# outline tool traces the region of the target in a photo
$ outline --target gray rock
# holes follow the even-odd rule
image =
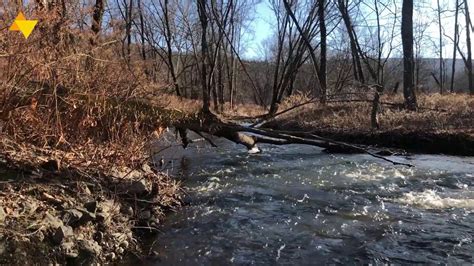
[[[113,168],[110,173],[113,177],[120,178],[126,178],[137,179],[143,176],[142,172],[137,170],[133,170],[129,168],[123,168],[121,169],[117,168]]]
[[[138,195],[147,194],[149,191],[145,180],[141,179],[143,180],[138,181],[134,181],[129,185],[125,187],[125,191],[129,194],[134,194]]]
[[[45,238],[45,236],[43,232],[41,231],[39,231],[32,236],[31,241],[38,243],[43,242]]]
[[[92,240],[80,240],[79,242],[79,246],[81,250],[89,254],[93,255],[97,255],[101,254],[102,250],[101,246],[96,242]]]
[[[70,210],[66,210],[63,216],[63,220],[65,224],[71,225],[76,224],[81,220],[83,216],[83,212],[77,209],[68,209]]]
[[[66,210],[63,216],[63,221],[67,224],[76,227],[86,224],[88,222],[96,220],[96,216],[95,213],[90,213],[87,209],[78,207],[77,208]]]
[[[63,225],[63,226],[58,227],[55,231],[54,235],[53,236],[53,241],[57,244],[61,244],[65,239],[74,235],[74,233],[72,227]]]
[[[61,244],[61,248],[66,256],[66,257],[71,258],[75,258],[79,256],[79,254],[77,250],[75,248],[75,244],[72,242],[64,242]]]
[[[52,228],[57,228],[63,225],[63,223],[59,218],[52,215],[48,213],[46,213],[44,218],[43,219],[42,224],[43,224]]]
[[[6,219],[7,215],[4,210],[2,206],[0,206],[0,223],[4,223],[5,219]]]
[[[83,213],[82,219],[80,221],[81,224],[84,224],[90,221],[92,221],[96,220],[96,214],[94,213],[89,212],[86,210],[81,210]]]

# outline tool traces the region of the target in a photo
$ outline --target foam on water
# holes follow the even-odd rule
[[[182,210],[168,217],[154,249],[159,254],[160,260],[156,265],[219,265],[228,262],[241,265],[266,264],[383,264],[391,263],[400,264],[415,263],[472,264],[474,245],[472,241],[472,229],[474,225],[474,158],[420,155],[394,158],[398,161],[415,164],[413,168],[395,166],[364,155],[328,155],[306,146],[262,146],[263,154],[249,155],[244,147],[228,144],[212,150],[186,153],[186,160],[177,159],[175,165],[183,165],[182,175],[187,190],[186,203]]]
[[[422,192],[410,192],[406,193],[395,201],[403,204],[412,205],[420,208],[427,209],[437,209],[458,208],[462,208],[472,210],[474,209],[474,199],[470,198],[459,198],[443,197],[438,193],[432,190],[426,190]]]
[[[414,170],[410,168],[406,168],[398,167],[389,168],[379,165],[370,163],[366,165],[360,163],[359,167],[349,168],[341,170],[341,175],[346,177],[355,181],[359,180],[372,181],[378,181],[383,180],[388,178],[393,179],[395,178],[402,179],[413,176],[414,174]]]

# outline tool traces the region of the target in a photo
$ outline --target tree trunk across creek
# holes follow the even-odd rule
[[[275,130],[264,128],[258,128],[250,126],[245,126],[229,122],[223,121],[213,115],[200,114],[196,117],[179,122],[174,125],[177,129],[180,135],[184,148],[191,142],[187,137],[186,130],[191,130],[204,137],[203,133],[225,138],[235,143],[243,145],[251,152],[258,152],[257,143],[263,143],[277,145],[302,144],[324,148],[326,152],[339,153],[365,153],[389,162],[395,165],[413,166],[409,164],[396,162],[365,148],[350,144],[321,137],[317,135],[307,132]],[[207,137],[206,139],[211,145],[215,146]]]

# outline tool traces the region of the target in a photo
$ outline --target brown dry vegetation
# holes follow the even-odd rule
[[[409,111],[389,105],[383,105],[382,109],[379,115],[379,119],[381,126],[380,131],[389,131],[393,130],[412,131],[416,130],[423,131],[434,131],[441,130],[454,131],[458,130],[467,131],[472,131],[474,128],[474,97],[463,94],[452,94],[448,95],[432,94],[418,94],[419,107],[419,111],[415,112]],[[285,121],[297,121],[301,127],[317,129],[349,130],[366,132],[367,131],[372,131],[370,121],[371,103],[363,102],[334,102],[324,106],[318,103],[311,104],[282,115],[279,119]],[[381,101],[387,103],[403,103],[402,96],[387,95],[382,97]],[[284,104],[285,108],[294,105],[298,102],[304,102],[306,99],[299,97],[294,97],[298,100],[292,99]]]
[[[89,31],[73,26],[74,15],[90,17],[92,10],[69,11],[68,17],[55,10],[31,9],[25,12],[42,22],[27,41],[21,35],[1,30],[0,37],[0,264],[31,264],[112,262],[131,254],[146,255],[136,234],[141,229],[147,232],[154,231],[166,211],[180,205],[179,183],[153,168],[151,148],[154,140],[159,137],[163,128],[177,121],[196,114],[203,106],[199,100],[184,99],[169,94],[171,85],[164,82],[167,73],[153,73],[153,79],[148,76],[150,60],[140,60],[137,51],[131,53],[130,57],[123,55],[123,31],[112,28],[97,38]],[[474,98],[463,95],[419,95],[420,110],[414,113],[384,105],[380,115],[381,130],[370,130],[370,103],[330,103],[324,106],[317,103],[304,106],[277,118],[272,124],[277,127],[318,130],[331,136],[338,132],[351,132],[355,143],[361,140],[353,133],[374,134],[386,132],[460,131],[464,134],[473,134]],[[231,110],[229,103],[224,103],[222,116],[226,118],[261,116],[269,110],[257,105],[234,103]],[[305,95],[293,95],[278,107],[282,110],[309,99]],[[384,96],[382,102],[403,103],[399,96]],[[16,13],[0,13],[0,21],[11,21]],[[72,214],[82,216],[76,221],[71,218]],[[9,25],[0,25],[2,29]]]
[[[133,254],[146,255],[136,234],[140,229],[153,233],[166,211],[180,205],[179,183],[152,168],[150,146],[160,133],[160,128],[187,114],[173,110],[180,107],[174,102],[153,102],[147,99],[154,98],[149,88],[161,86],[157,84],[150,85],[143,73],[143,64],[126,62],[115,55],[120,48],[118,39],[112,37],[104,39],[93,48],[89,42],[89,36],[72,28],[60,26],[65,22],[53,12],[34,11],[34,16],[44,22],[27,41],[21,35],[2,31],[0,35],[0,208],[0,264],[30,264],[111,262]],[[82,218],[75,222],[69,213],[75,213]],[[96,204],[98,208],[85,209],[88,204]]]
[[[370,111],[373,105],[369,102],[347,102],[348,98],[341,102],[335,101],[324,106],[318,103],[309,104],[284,114],[267,123],[268,127],[311,131],[325,136],[356,143],[394,147],[421,152],[426,152],[460,154],[472,154],[472,144],[474,140],[474,97],[464,94],[451,94],[447,95],[433,94],[418,94],[419,110],[415,112],[401,108],[403,100],[401,96],[385,95],[381,98],[381,102],[396,104],[394,105],[383,105],[378,116],[381,129],[371,129]],[[304,97],[297,96],[284,103],[283,109],[308,99]],[[359,98],[351,100],[362,100]]]

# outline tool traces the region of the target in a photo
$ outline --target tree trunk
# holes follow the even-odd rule
[[[321,101],[324,103],[326,99],[326,94],[325,89],[327,88],[322,89],[322,86],[320,82],[320,77],[321,68],[320,68],[309,37],[308,34],[311,28],[310,26],[310,22],[306,21],[303,23],[308,26],[306,26],[306,30],[303,29],[298,22],[292,10],[290,5],[287,0],[284,0],[283,2],[288,15],[290,16],[298,31],[300,35],[304,45],[305,45],[310,55],[312,61],[316,79],[319,84],[314,87],[319,89],[321,97]],[[287,69],[294,69],[294,73],[289,73],[290,80],[286,79],[284,81],[282,88],[283,89],[287,87],[287,84],[291,84],[291,79],[294,79],[297,73],[297,70],[301,67],[302,57],[297,61],[292,62],[292,67]],[[308,13],[313,13],[315,7]],[[322,15],[324,19],[324,8]],[[326,46],[324,49],[324,54],[326,51]],[[279,94],[283,95],[282,93],[283,91]],[[279,101],[281,101],[281,95]],[[318,17],[320,14],[318,12]],[[326,36],[326,33],[323,35]],[[298,43],[295,44],[298,45]]]
[[[163,11],[165,31],[166,32],[165,37],[167,52],[167,58],[169,70],[172,79],[173,85],[175,89],[176,95],[180,97],[181,93],[179,83],[177,77],[176,71],[174,65],[173,59],[172,42],[172,35],[170,25],[169,8],[169,0],[164,0]]]
[[[217,61],[218,63],[217,68],[218,66],[217,79],[218,101],[220,106],[220,110],[218,111],[222,112],[224,107],[225,102],[224,97],[224,70],[224,63],[222,58],[223,56],[223,47],[218,47],[219,51]]]
[[[321,87],[320,94],[320,100],[322,103],[326,103],[327,89],[327,32],[325,18],[325,8],[326,0],[318,0],[318,14],[320,30],[320,40],[321,44],[320,51],[319,79],[320,87]]]
[[[443,94],[444,92],[444,78],[443,74],[444,74],[443,54],[443,50],[442,31],[441,8],[440,4],[440,0],[437,0],[437,6],[438,10],[437,11],[438,15],[438,19],[439,39],[439,47],[440,51],[439,58],[439,81],[440,93]]]
[[[376,80],[378,85],[382,85],[384,81],[383,74],[384,71],[382,63],[382,57],[383,47],[381,34],[381,30],[380,15],[378,5],[378,0],[374,0],[374,4],[376,16],[377,26],[377,70],[376,74],[377,76],[377,80]]]
[[[96,0],[96,2],[94,6],[92,20],[92,24],[91,29],[94,35],[95,36],[91,37],[90,42],[93,45],[95,45],[96,39],[99,34],[101,30],[101,26],[104,12],[104,1],[106,0]]]
[[[403,0],[402,13],[402,22],[401,29],[403,52],[404,60],[404,72],[403,77],[405,105],[410,110],[416,110],[417,108],[416,98],[413,81],[414,77],[413,58],[413,0]]]
[[[356,41],[356,35],[355,37],[353,26],[350,18],[345,0],[338,0],[338,7],[345,25],[349,38],[350,42],[351,52],[354,64],[354,69],[355,79],[365,85],[365,79],[361,63],[361,58],[360,60],[359,52]]]
[[[208,18],[206,11],[206,0],[197,0],[197,6],[201,28],[201,81],[203,97],[203,105],[202,110],[205,115],[211,114],[210,109],[210,101],[208,84],[207,79],[208,52],[207,34]]]
[[[130,62],[131,58],[131,41],[132,43],[131,34],[132,20],[133,4],[133,0],[129,0],[128,4],[127,1],[128,0],[124,0],[125,8],[125,33],[126,39],[125,54],[126,60],[129,64]]]
[[[146,61],[146,55],[145,36],[145,24],[143,13],[143,9],[142,5],[141,0],[138,0],[137,3],[138,10],[139,14],[140,32],[141,48],[141,55],[143,60]]]
[[[469,86],[469,90],[471,95],[474,95],[473,79],[472,62],[471,41],[470,35],[471,31],[471,24],[469,10],[468,5],[468,1],[464,0],[465,15],[466,23],[466,35],[467,55],[467,64],[466,64],[468,75]]]
[[[191,142],[186,135],[186,129],[196,132],[203,137],[202,132],[216,136],[225,138],[238,144],[244,145],[249,151],[254,152],[259,151],[257,144],[264,143],[276,145],[303,144],[325,148],[327,152],[358,153],[365,153],[375,157],[397,165],[403,165],[411,167],[412,165],[393,161],[385,157],[358,146],[336,141],[310,133],[304,132],[286,131],[249,127],[223,122],[213,116],[204,116],[185,121],[183,120],[175,126],[180,134],[184,146]],[[216,146],[210,139],[205,138],[211,145]]]
[[[455,15],[454,37],[453,51],[453,55],[452,60],[453,58],[451,74],[450,91],[452,94],[454,91],[454,82],[456,66],[456,62],[457,48],[459,40],[459,28],[458,24],[459,6],[459,0],[456,0]]]
[[[273,81],[272,97],[270,107],[269,114],[273,114],[277,112],[278,108],[278,104],[279,84],[278,80],[279,74],[280,66],[282,59],[283,45],[284,41],[284,37],[286,29],[286,23],[288,23],[288,16],[285,16],[285,21],[282,28],[278,30],[278,45],[277,43],[278,49],[276,59],[275,72],[274,70]]]

